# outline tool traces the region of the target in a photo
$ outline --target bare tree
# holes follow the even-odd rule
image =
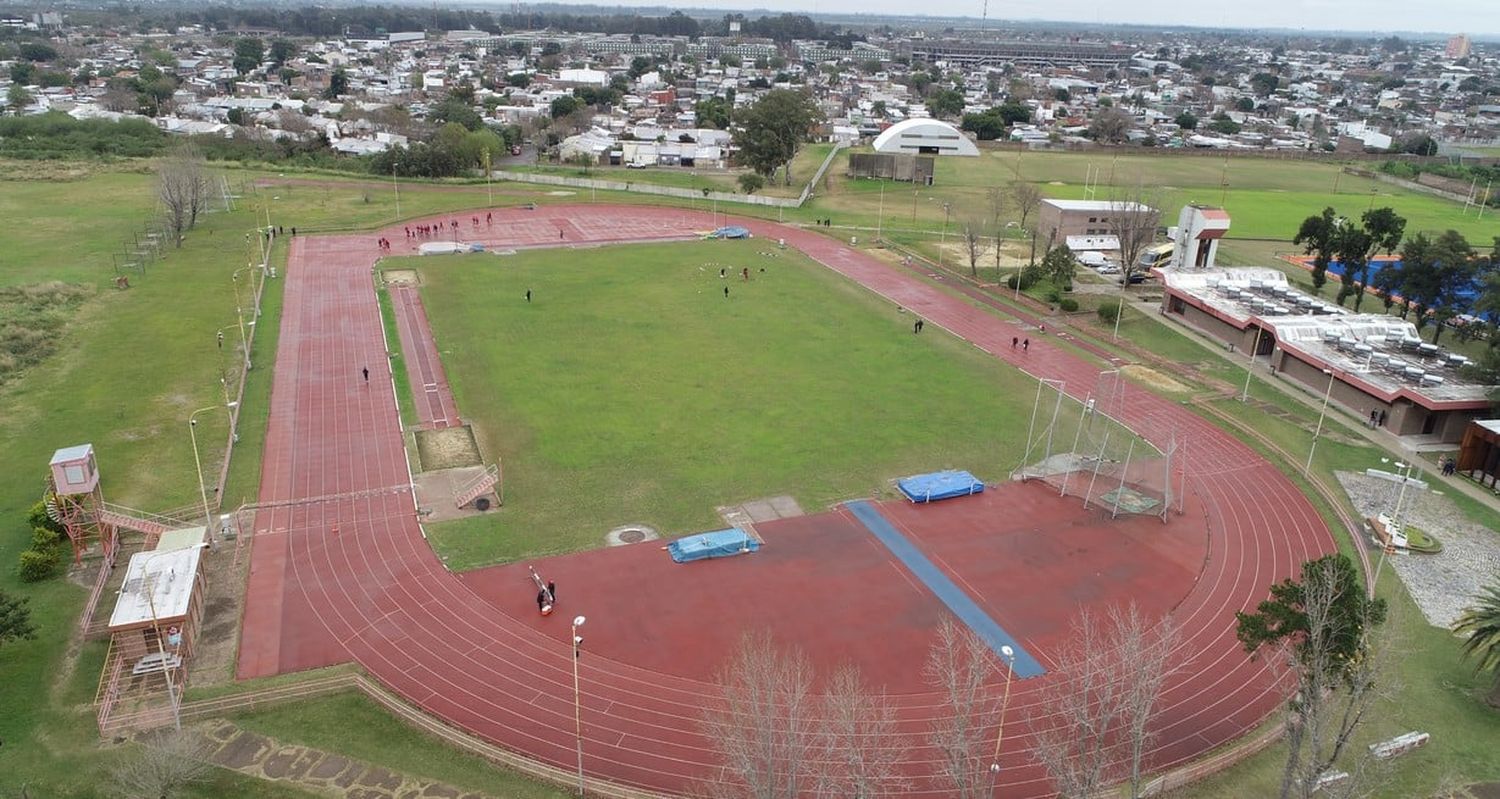
[[[1153,624],[1143,618],[1137,605],[1132,601],[1124,610],[1112,606],[1109,617],[1110,637],[1117,653],[1116,670],[1125,682],[1122,694],[1121,720],[1128,752],[1130,790],[1132,799],[1140,798],[1142,786],[1142,767],[1145,754],[1154,742],[1155,732],[1149,725],[1155,715],[1166,679],[1174,670],[1169,658],[1180,640],[1180,629],[1170,617],[1164,616]]]
[[[1049,717],[1035,719],[1032,724],[1038,731],[1035,754],[1062,796],[1089,797],[1118,777],[1121,766],[1127,766],[1132,798],[1141,796],[1142,764],[1155,736],[1150,727],[1166,678],[1170,675],[1169,656],[1178,639],[1178,629],[1170,617],[1149,623],[1133,602],[1123,608],[1113,605],[1102,619],[1085,609],[1074,621],[1072,637],[1053,670],[1056,680],[1043,699]]]
[[[1129,279],[1139,268],[1137,262],[1142,251],[1153,243],[1159,225],[1161,197],[1159,192],[1138,182],[1133,186],[1111,191],[1110,208],[1106,216],[1108,233],[1118,240],[1121,259],[1121,277],[1129,286]]]
[[[123,758],[110,771],[115,787],[127,797],[149,797],[153,799],[168,799],[191,785],[204,781],[213,768],[206,760],[204,747],[192,733],[168,732],[140,739],[140,747]]]
[[[982,252],[984,244],[984,234],[988,226],[985,221],[976,217],[966,217],[962,222],[961,232],[962,240],[971,269],[971,276],[977,277],[977,262]]]
[[[818,747],[818,766],[815,781],[815,795],[832,799],[870,799],[874,797],[899,796],[909,788],[909,781],[903,776],[901,765],[907,753],[907,741],[898,734],[895,712],[883,692],[876,693],[865,684],[857,666],[850,664],[839,668],[829,680],[822,706]]]
[[[1012,183],[1010,192],[1011,202],[1015,210],[1019,226],[1031,235],[1031,250],[1029,263],[1035,264],[1036,242],[1036,231],[1031,228],[1028,223],[1033,213],[1037,212],[1043,199],[1041,189],[1032,183],[1019,180]]]
[[[995,657],[986,644],[967,628],[945,618],[930,649],[924,673],[927,682],[939,693],[942,706],[933,724],[929,740],[938,753],[938,772],[935,779],[959,799],[980,799],[990,794],[988,766],[992,758],[986,731],[995,726],[1000,703],[987,687],[997,670]]]
[[[1035,734],[1033,754],[1048,774],[1060,796],[1087,799],[1107,783],[1109,765],[1119,744],[1119,723],[1124,692],[1123,681],[1112,671],[1113,653],[1109,652],[1107,624],[1085,608],[1075,619],[1069,645],[1057,654],[1053,681],[1044,693],[1042,705],[1044,715],[1031,720]]]
[[[172,232],[176,246],[181,246],[184,232],[196,225],[197,216],[206,209],[210,184],[201,154],[190,144],[184,144],[175,149],[172,155],[163,160],[158,168],[157,181],[157,194],[166,214],[168,226]]]
[[[1001,258],[1002,250],[1001,243],[1004,237],[1006,229],[1005,215],[1010,203],[1010,196],[1005,190],[999,187],[993,187],[987,190],[987,198],[995,240],[995,264],[997,275],[997,280],[1001,264]]]
[[[751,797],[755,799],[796,799],[809,783],[810,759],[816,740],[811,723],[812,700],[809,695],[814,673],[807,659],[799,651],[779,651],[767,631],[747,633],[716,679],[722,697],[705,708],[702,724],[720,760],[720,772],[704,785],[711,797]]]

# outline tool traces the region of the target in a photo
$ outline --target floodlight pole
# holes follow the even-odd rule
[[[939,267],[942,268],[944,263],[946,235],[949,223],[950,203],[945,202],[943,205],[944,215],[944,222],[940,238],[939,261]]]
[[[1015,659],[1014,649],[1008,645],[1002,645],[1000,650],[1001,658],[1006,667],[1006,680],[994,751],[989,769],[991,776],[991,793],[998,788],[998,780],[1001,769],[999,757],[1003,740],[1006,713],[1008,706],[1010,690],[1013,677],[1013,667]]]
[[[1329,381],[1321,407],[1319,419],[1310,448],[1308,458],[1304,468],[1304,476],[1309,476],[1314,455],[1323,424],[1326,416],[1326,412],[1335,378],[1333,371],[1325,368],[1323,372],[1329,376]]]
[[[1264,327],[1257,327],[1257,332],[1252,350],[1249,355],[1249,363],[1247,367],[1247,374],[1245,383],[1241,398],[1241,403],[1248,402],[1248,393],[1253,372],[1254,362],[1258,354],[1259,345],[1264,331]]]
[[[583,766],[583,742],[581,732],[581,708],[580,687],[578,667],[582,637],[577,634],[577,629],[586,622],[586,616],[578,615],[572,621],[571,631],[572,663],[575,713],[575,734],[577,761],[577,783],[579,796],[583,796],[585,792],[585,782]]]
[[[877,228],[876,243],[880,243],[883,225],[883,205],[884,181],[882,178],[879,187],[879,200],[877,222]]]
[[[220,407],[216,405],[204,407],[193,412],[190,416],[188,422],[190,430],[190,435],[195,462],[195,471],[199,483],[202,506],[205,518],[205,530],[211,530],[212,524],[208,501],[206,495],[206,486],[204,482],[200,455],[196,440],[196,417],[199,413],[214,410]],[[231,414],[236,403],[230,402],[223,406],[230,410]]]

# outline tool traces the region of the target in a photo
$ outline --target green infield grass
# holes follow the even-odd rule
[[[422,271],[424,299],[461,413],[474,422],[487,459],[504,458],[505,506],[491,515],[430,526],[430,538],[453,569],[601,545],[607,530],[626,523],[646,523],[672,536],[723,527],[715,508],[786,493],[811,512],[845,499],[890,493],[889,480],[917,472],[963,467],[988,480],[1003,480],[1021,463],[1036,381],[935,328],[913,335],[913,317],[791,250],[768,255],[759,240],[527,252],[520,255],[393,259],[384,263]]]

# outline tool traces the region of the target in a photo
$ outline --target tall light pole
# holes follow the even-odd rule
[[[946,202],[943,204],[944,216],[944,221],[940,239],[939,260],[940,269],[943,265],[945,254],[946,231],[949,223],[950,203]]]
[[[1329,379],[1321,407],[1319,419],[1310,448],[1308,458],[1304,468],[1304,476],[1310,475],[1310,470],[1318,441],[1324,421],[1335,378],[1333,371],[1325,368],[1322,373],[1329,375]]]
[[[883,205],[884,181],[882,178],[879,187],[879,200],[877,222],[877,227],[876,244],[880,243],[883,225]]]
[[[1263,327],[1257,327],[1257,332],[1254,344],[1249,355],[1249,363],[1247,367],[1247,374],[1245,383],[1241,398],[1241,403],[1248,402],[1248,395],[1255,359],[1258,355],[1259,346],[1264,329]]]
[[[196,440],[196,416],[201,413],[219,409],[221,406],[214,405],[198,409],[191,414],[188,421],[195,463],[195,471],[198,479],[203,510],[205,517],[205,530],[212,530],[212,522],[206,492],[206,487],[203,477],[200,454]],[[223,406],[229,410],[231,415],[231,426],[233,410],[239,403],[231,401]]]
[[[583,743],[581,733],[581,702],[578,663],[580,655],[580,649],[583,638],[578,635],[578,629],[586,622],[586,617],[582,615],[574,616],[571,628],[572,662],[575,714],[575,738],[576,744],[578,792],[581,797],[585,792],[583,764]]]
[[[392,158],[392,178],[393,188],[395,195],[396,217],[399,221],[401,217],[401,211],[399,189],[399,184],[397,180],[397,172],[399,161],[397,158]]]
[[[1411,472],[1415,469],[1415,464],[1409,464],[1398,461],[1393,462],[1387,458],[1381,458],[1382,463],[1391,463],[1398,469],[1397,474],[1402,480],[1395,508],[1390,517],[1388,533],[1400,530],[1399,516],[1403,505],[1404,495],[1410,480]],[[1370,591],[1372,596],[1375,591],[1388,553],[1391,545],[1383,545],[1380,559],[1371,582]]]
[[[1013,667],[1015,656],[1013,648],[1007,645],[1002,645],[1000,652],[1006,667],[1006,679],[1005,688],[994,751],[989,769],[991,776],[991,789],[992,793],[998,788],[998,779],[1001,769],[999,759],[1003,738],[1006,712],[1008,708],[1009,695],[1013,676]]]

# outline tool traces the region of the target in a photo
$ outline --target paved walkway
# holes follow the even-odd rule
[[[260,498],[290,504],[257,514],[238,674],[247,678],[356,659],[379,682],[447,723],[545,763],[571,769],[575,756],[572,662],[563,625],[540,632],[478,595],[441,565],[424,539],[410,495],[380,490],[409,483],[392,381],[385,360],[382,325],[370,275],[380,236],[414,249],[398,227],[362,235],[298,237],[291,251]],[[1179,462],[1187,468],[1190,517],[1200,519],[1208,548],[1197,581],[1173,613],[1185,630],[1178,659],[1184,668],[1164,699],[1155,761],[1158,767],[1182,762],[1248,732],[1279,706],[1281,696],[1269,659],[1248,660],[1233,637],[1233,612],[1252,607],[1273,583],[1294,573],[1301,562],[1336,549],[1324,522],[1294,485],[1250,448],[1173,402],[1128,385],[1120,403],[1121,420],[1162,448],[1174,436],[1190,444]],[[583,745],[588,778],[676,793],[692,788],[716,760],[699,729],[701,708],[714,689],[707,679],[668,675],[614,659],[606,651],[581,660]],[[783,239],[825,266],[1033,376],[1065,382],[1067,392],[1080,398],[1095,388],[1099,369],[1039,332],[1018,327],[917,277],[813,232],[756,220],[719,219],[749,227],[760,239]],[[688,238],[714,224],[705,213],[618,205],[496,210],[494,228],[461,225],[462,238],[495,248],[557,246]],[[1048,723],[1044,677],[1022,682],[1013,696],[1015,716],[1029,721],[1005,737],[1022,761],[1030,726]],[[919,742],[940,710],[934,694],[914,692],[895,697],[902,729]],[[1014,797],[1051,795],[1035,767],[1004,770],[1001,790]],[[913,768],[929,770],[936,755],[919,743]],[[1011,346],[1012,337],[1031,336],[1029,352]],[[942,795],[923,780],[912,795]],[[368,385],[358,375],[365,364],[373,371]]]

